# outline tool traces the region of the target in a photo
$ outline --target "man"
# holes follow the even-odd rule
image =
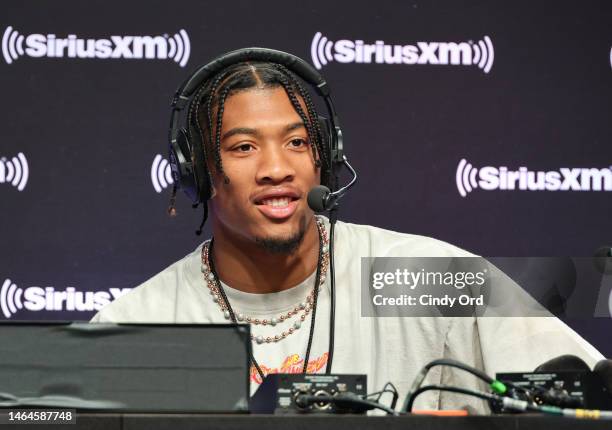
[[[394,383],[403,398],[419,369],[434,358],[451,358],[479,367],[488,373],[531,370],[548,359],[564,354],[576,354],[592,366],[602,356],[561,322],[553,318],[497,318],[453,317],[369,318],[361,317],[361,257],[450,257],[471,256],[468,252],[434,239],[339,222],[336,227],[334,248],[336,285],[335,330],[330,334],[329,220],[315,216],[307,203],[308,192],[319,183],[329,181],[329,152],[310,97],[292,72],[277,63],[250,61],[229,65],[213,75],[197,90],[188,113],[201,139],[199,145],[210,181],[209,209],[213,239],[104,309],[91,321],[95,322],[225,323],[231,320],[252,324],[253,348],[251,386],[253,392],[267,373],[326,372],[330,355],[330,335],[335,334],[332,372],[367,374],[369,391],[379,391],[387,381]],[[467,406],[484,413],[486,406],[482,401],[445,393],[430,392],[418,398],[417,408],[435,409]],[[431,371],[426,381],[482,390],[487,389],[467,374],[437,367]]]

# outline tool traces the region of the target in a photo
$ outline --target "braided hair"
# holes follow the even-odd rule
[[[303,122],[307,132],[316,166],[321,168],[321,183],[328,183],[331,160],[329,160],[329,142],[325,139],[318,120],[318,116],[311,98],[309,94],[295,74],[282,65],[269,62],[241,62],[228,67],[206,81],[197,91],[190,105],[188,116],[188,122],[198,135],[202,143],[203,160],[195,160],[195,162],[203,162],[209,178],[213,178],[208,166],[207,160],[213,160],[216,169],[223,177],[226,184],[230,183],[230,178],[225,174],[220,152],[222,123],[225,104],[228,97],[238,92],[256,88],[268,88],[283,87],[293,107]],[[299,98],[303,100],[306,110],[304,110]]]

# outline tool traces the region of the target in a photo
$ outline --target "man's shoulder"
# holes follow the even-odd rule
[[[367,251],[369,256],[375,257],[382,256],[413,257],[469,257],[475,255],[463,249],[444,241],[430,237],[414,234],[402,233],[373,226],[343,222],[338,221],[336,225],[338,240],[351,249]]]
[[[196,282],[200,273],[200,260],[201,244],[194,251],[169,266],[146,281],[104,307],[91,321],[98,322],[174,322],[176,303],[179,288],[185,290],[180,293],[188,293],[191,285]]]

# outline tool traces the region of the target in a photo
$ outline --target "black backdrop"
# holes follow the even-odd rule
[[[597,247],[611,242],[612,186],[612,5],[608,2],[379,1],[367,3],[312,1],[221,2],[175,1],[120,2],[106,1],[3,1],[0,26],[3,36],[0,89],[3,98],[0,133],[0,196],[1,202],[0,281],[3,319],[88,319],[115,292],[135,286],[193,249],[199,240],[193,233],[201,217],[181,198],[176,219],[166,217],[169,189],[156,193],[153,177],[163,189],[164,165],[153,164],[158,154],[165,160],[170,98],[178,85],[196,66],[225,51],[247,46],[264,46],[291,52],[313,63],[326,61],[321,70],[331,85],[344,128],[347,153],[360,174],[360,183],[343,202],[341,219],[400,231],[433,236],[485,256],[591,255]],[[477,169],[543,171],[562,177],[561,169],[594,169],[601,178],[601,191],[585,171],[573,171],[580,183],[569,181],[570,190],[485,190],[481,170],[457,182],[457,170],[463,158]],[[403,63],[346,62],[348,47],[379,42],[383,45],[401,45]],[[567,321],[608,356],[612,356],[609,318]],[[113,58],[79,58],[75,43],[87,45],[86,39],[95,39],[99,57],[105,57],[120,44]],[[143,36],[156,37],[157,49],[138,51]],[[59,39],[67,39],[74,47],[50,51]],[[462,196],[466,183],[477,186]],[[72,302],[84,303],[77,312]]]

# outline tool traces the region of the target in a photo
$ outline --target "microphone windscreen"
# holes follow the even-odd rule
[[[604,359],[597,363],[594,368],[593,371],[598,377],[602,383],[606,388],[608,392],[612,394],[612,359]]]
[[[326,198],[331,194],[330,189],[322,185],[318,185],[311,189],[308,194],[307,198],[307,202],[309,206],[313,211],[318,212],[322,212],[326,210],[325,203]]]
[[[590,371],[590,369],[586,362],[585,362],[580,358],[574,355],[563,355],[547,361],[538,366],[535,370],[537,372],[544,372],[567,371]]]

